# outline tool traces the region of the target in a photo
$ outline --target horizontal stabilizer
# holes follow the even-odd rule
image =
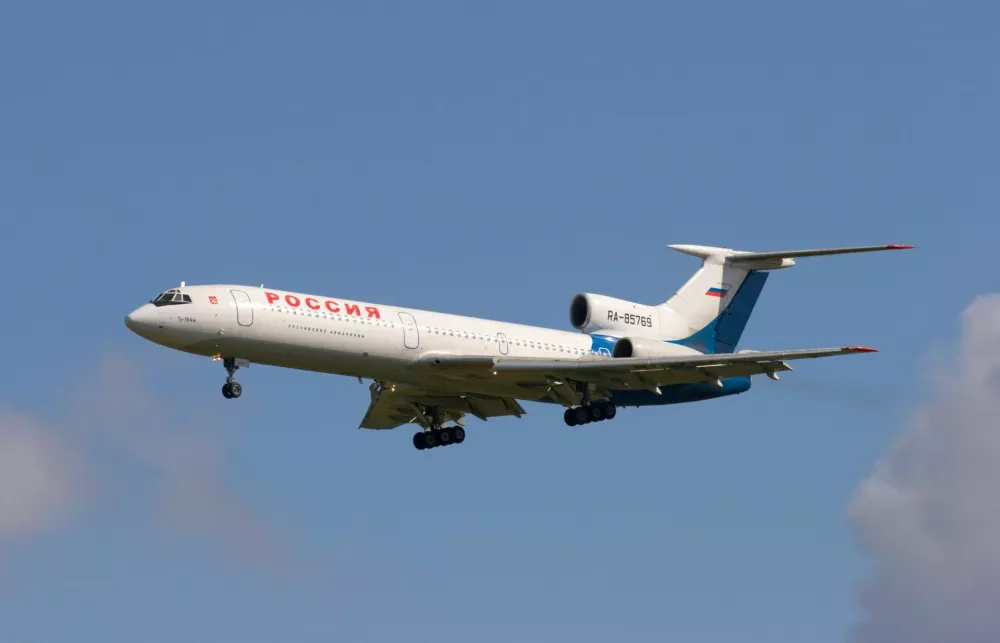
[[[730,261],[734,263],[746,261],[760,261],[818,256],[894,250],[912,249],[914,246],[899,244],[891,244],[889,245],[859,246],[818,249],[794,250],[771,252],[745,252],[735,251],[729,255]]]

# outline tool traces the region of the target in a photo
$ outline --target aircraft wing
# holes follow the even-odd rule
[[[744,351],[734,353],[644,358],[589,357],[581,359],[493,358],[488,361],[457,358],[453,362],[444,356],[436,356],[433,363],[439,368],[460,370],[471,375],[475,370],[490,369],[494,375],[524,387],[546,387],[559,398],[566,394],[572,399],[571,387],[561,386],[568,381],[592,383],[607,390],[616,389],[656,390],[657,386],[704,382],[715,382],[729,377],[765,374],[774,377],[777,372],[793,370],[785,361],[874,352],[870,347],[848,347],[768,351],[764,352]]]
[[[370,384],[371,402],[359,428],[374,429],[392,429],[411,422],[427,428],[431,419],[425,415],[424,410],[429,407],[438,408],[440,422],[452,421],[462,424],[465,415],[470,414],[484,421],[491,417],[512,415],[520,418],[526,412],[514,398],[469,394],[460,394],[430,389],[417,389],[376,382]]]

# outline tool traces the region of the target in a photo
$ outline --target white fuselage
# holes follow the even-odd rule
[[[609,342],[603,337],[505,322],[248,286],[213,285],[176,288],[191,301],[164,305],[146,304],[132,312],[125,321],[134,332],[155,343],[186,352],[218,358],[236,358],[255,363],[423,386],[438,375],[423,366],[432,355],[495,356],[576,359],[593,359],[608,354]],[[538,400],[546,395],[544,390],[533,391],[498,381],[472,379],[465,382],[470,391]],[[690,348],[669,345],[679,355],[697,353]]]

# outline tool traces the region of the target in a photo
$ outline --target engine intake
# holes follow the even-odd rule
[[[635,350],[632,341],[628,338],[622,338],[615,343],[612,349],[612,357],[617,358],[627,358],[635,356],[634,354]]]

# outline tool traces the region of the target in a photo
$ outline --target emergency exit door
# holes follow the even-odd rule
[[[411,349],[416,349],[419,344],[419,333],[415,319],[410,313],[400,312],[399,317],[403,326],[404,347]]]
[[[247,293],[241,290],[230,290],[235,301],[237,309],[237,320],[239,325],[244,326],[250,326],[253,322],[253,312],[251,300]]]

